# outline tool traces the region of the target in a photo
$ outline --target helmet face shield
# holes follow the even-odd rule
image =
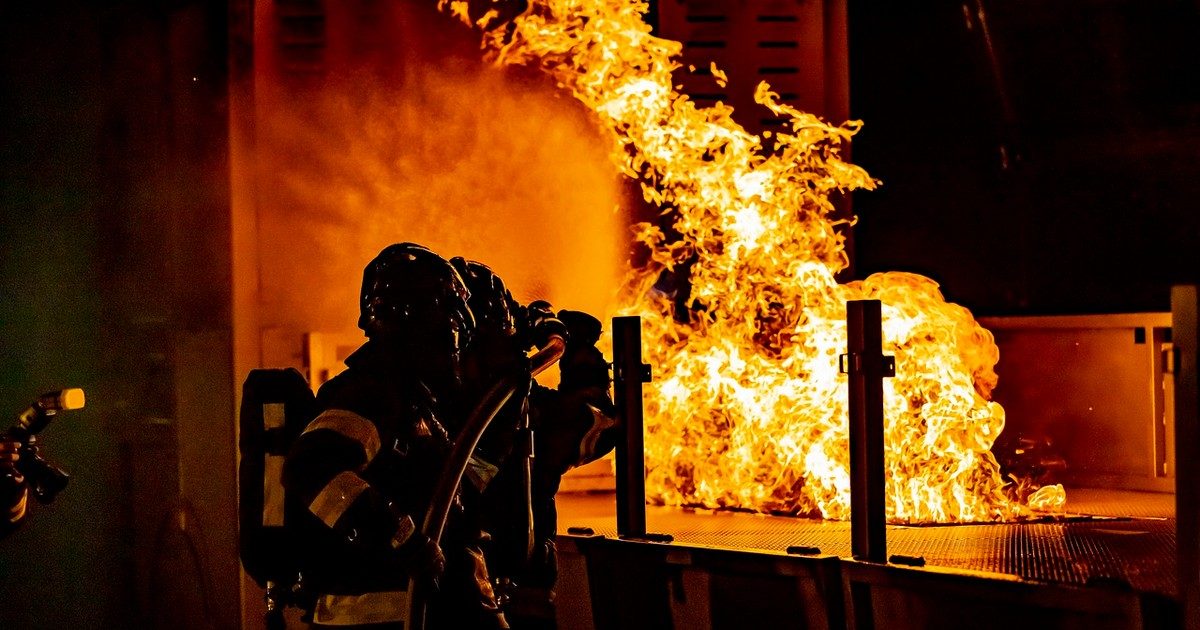
[[[464,281],[450,263],[427,248],[409,242],[386,247],[365,269],[361,294],[359,326],[370,339],[379,341],[397,351],[413,354],[405,360],[427,364],[447,363],[456,367],[460,353],[470,342],[474,334],[475,319],[468,305],[470,294]]]
[[[458,355],[467,347],[474,337],[475,328],[473,315],[465,300],[456,296],[448,299],[442,296],[430,295],[428,299],[417,300],[404,304],[397,314],[394,324],[386,327],[386,333],[392,340],[399,341],[409,348]]]

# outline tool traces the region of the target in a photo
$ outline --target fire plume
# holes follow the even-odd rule
[[[933,280],[909,273],[886,273],[841,285],[834,278],[849,263],[832,196],[878,185],[864,170],[842,159],[841,152],[861,123],[832,124],[782,103],[764,82],[755,93],[756,102],[790,121],[779,133],[751,134],[733,120],[729,106],[699,107],[672,84],[682,44],[653,36],[644,19],[646,3],[627,0],[532,0],[527,10],[498,28],[494,11],[475,18],[466,2],[442,3],[465,21],[485,25],[484,46],[497,63],[540,67],[593,112],[611,142],[615,165],[640,183],[646,200],[662,208],[670,223],[669,232],[647,223],[635,226],[635,238],[649,251],[648,262],[628,275],[623,311],[643,316],[647,358],[657,374],[646,404],[647,493],[659,503],[848,518],[849,493],[846,379],[838,370],[838,356],[845,348],[845,301],[876,298],[882,302],[885,353],[896,356],[897,377],[885,381],[887,517],[898,522],[947,522],[1010,519],[1032,514],[1030,506],[1060,510],[1065,499],[1060,486],[1043,488],[1022,503],[1002,477],[990,448],[1005,425],[1003,408],[989,400],[999,353],[992,337],[965,308],[946,302]]]

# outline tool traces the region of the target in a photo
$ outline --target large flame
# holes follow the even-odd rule
[[[624,173],[640,181],[646,198],[672,218],[670,235],[649,224],[636,225],[636,237],[650,251],[649,262],[629,275],[624,311],[643,316],[647,358],[657,373],[646,408],[647,493],[656,502],[847,518],[849,514],[847,395],[837,358],[845,347],[845,301],[876,298],[883,303],[884,353],[896,355],[897,376],[885,382],[888,518],[905,522],[998,520],[1029,515],[1031,508],[1060,509],[1065,499],[1060,486],[1044,488],[1022,502],[1002,478],[991,448],[1004,425],[1003,408],[989,400],[999,353],[992,338],[963,307],[945,302],[934,281],[914,274],[888,273],[842,285],[834,277],[848,262],[831,195],[877,185],[864,170],[841,159],[841,148],[859,128],[857,121],[835,126],[779,102],[766,84],[759,85],[755,101],[791,121],[781,133],[754,135],[735,123],[727,106],[702,108],[674,89],[672,78],[681,44],[653,36],[643,18],[647,4],[630,0],[532,0],[527,11],[497,29],[497,14],[473,15],[465,2],[448,2],[451,12],[485,27],[485,46],[498,63],[539,66],[592,111],[611,137],[613,158]]]

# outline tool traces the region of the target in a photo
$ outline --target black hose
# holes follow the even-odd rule
[[[525,380],[524,375],[507,375],[492,386],[472,411],[458,437],[446,462],[432,497],[429,510],[422,525],[422,533],[436,544],[440,544],[451,506],[456,495],[470,458],[483,434],[493,419]],[[546,370],[560,359],[565,349],[565,338],[555,335],[550,337],[546,344],[529,358],[530,376],[535,376]],[[410,604],[409,627],[418,630],[424,627],[425,594],[416,592],[418,585],[416,580],[410,577],[409,582]]]

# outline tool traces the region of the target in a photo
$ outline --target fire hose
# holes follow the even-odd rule
[[[493,419],[527,378],[523,375],[510,374],[503,377],[489,389],[470,414],[448,457],[431,499],[429,510],[423,522],[421,532],[434,543],[440,545],[450,510],[471,456],[474,452],[480,439]],[[529,377],[536,376],[557,362],[564,354],[566,342],[561,334],[552,334],[541,348],[529,358]],[[408,581],[409,605],[409,628],[420,630],[424,628],[426,596],[416,578],[410,577]]]

